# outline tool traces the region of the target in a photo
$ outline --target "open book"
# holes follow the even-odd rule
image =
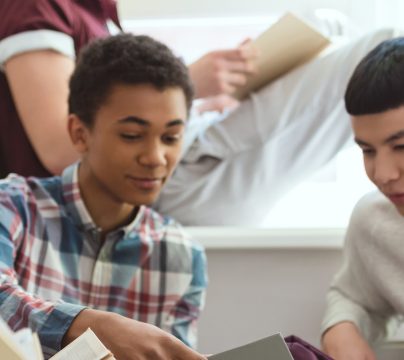
[[[257,72],[249,78],[245,85],[237,89],[233,96],[237,99],[241,100],[253,91],[255,91],[315,56],[331,42],[314,28],[291,13],[287,13],[254,40],[253,42],[260,54],[257,61]]]
[[[0,319],[0,359],[9,360],[43,360],[42,351],[37,334],[33,333],[30,329],[26,328],[14,333],[3,320]],[[97,337],[91,329],[87,329],[83,334],[51,358],[51,360],[116,360],[113,356]]]

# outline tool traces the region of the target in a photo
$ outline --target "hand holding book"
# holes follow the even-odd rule
[[[113,353],[116,359],[123,360],[146,360],[152,358],[158,360],[172,359],[183,360],[206,360],[206,358],[188,347],[178,339],[153,325],[130,319],[114,313],[90,309],[85,309],[74,320],[65,336],[64,346],[66,345],[81,335],[86,329],[90,327],[105,346],[108,349]]]
[[[190,75],[193,81],[195,88],[195,98],[206,98],[226,94],[231,94],[239,87],[245,84],[249,76],[255,72],[255,65],[258,52],[250,39],[246,39],[237,47],[233,49],[211,51],[189,66]]]
[[[308,24],[291,13],[287,13],[254,40],[251,45],[255,46],[260,55],[257,59],[256,64],[256,72],[250,76],[245,84],[238,87],[232,95],[240,101],[253,91],[256,91],[317,55],[323,49],[331,42],[328,39],[315,29]]]
[[[329,44],[329,40],[315,29],[291,13],[287,13],[254,40],[247,39],[234,49],[213,51],[205,55],[188,67],[195,87],[196,98],[204,98],[205,102],[199,107],[200,111],[223,111],[227,106],[233,107],[237,100],[242,100],[252,92],[257,90],[302,64],[316,55]],[[228,100],[232,95],[233,101]]]

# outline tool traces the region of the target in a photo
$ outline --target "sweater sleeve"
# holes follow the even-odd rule
[[[373,312],[371,312],[361,304],[354,301],[347,295],[343,294],[343,287],[336,284],[329,290],[327,297],[327,306],[324,318],[323,317],[321,332],[323,333],[333,326],[341,322],[352,322],[357,326],[361,333],[368,341],[373,342],[386,337],[387,331],[387,321],[389,317],[384,314]]]
[[[367,201],[361,201],[355,208],[346,234],[344,250],[343,264],[333,281],[328,292],[326,302],[326,309],[321,328],[322,333],[338,323],[346,321],[354,323],[369,342],[373,342],[385,337],[388,331],[388,320],[393,316],[394,312],[375,280],[374,271],[379,272],[377,259],[378,255],[377,247],[373,242],[378,240],[373,238],[371,210]]]

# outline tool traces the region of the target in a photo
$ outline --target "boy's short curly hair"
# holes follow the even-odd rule
[[[77,64],[69,83],[70,92],[68,101],[69,113],[74,113],[87,125],[91,127],[93,123],[95,115],[108,96],[113,86],[121,84],[126,85],[149,84],[160,90],[172,87],[177,87],[183,90],[189,111],[193,97],[193,87],[186,67],[181,59],[177,58],[167,46],[147,36],[137,36],[130,34],[120,34],[103,39],[95,40],[84,48],[80,53]]]
[[[378,113],[397,108],[404,105],[404,38],[400,37],[384,41],[377,46],[366,55],[357,66],[348,84],[345,96],[345,105],[349,114],[354,116]]]

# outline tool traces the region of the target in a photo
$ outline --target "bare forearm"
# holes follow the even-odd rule
[[[90,327],[104,344],[114,355],[118,360],[146,360],[152,358],[158,360],[166,360],[170,359],[183,360],[206,360],[206,358],[189,348],[173,336],[152,325],[129,319],[117,314],[101,311],[89,309],[85,309],[77,316],[66,333],[63,340],[63,345],[65,346],[83,333],[86,329]]]
[[[350,322],[340,322],[326,331],[322,338],[322,345],[325,352],[336,360],[376,360],[375,356],[369,345],[362,336],[354,323]]]
[[[102,316],[103,316],[103,312],[95,310],[89,309],[83,309],[73,321],[70,327],[63,337],[62,343],[62,347],[64,347],[70,343],[82,334],[89,328],[93,328],[97,327],[97,323]]]

